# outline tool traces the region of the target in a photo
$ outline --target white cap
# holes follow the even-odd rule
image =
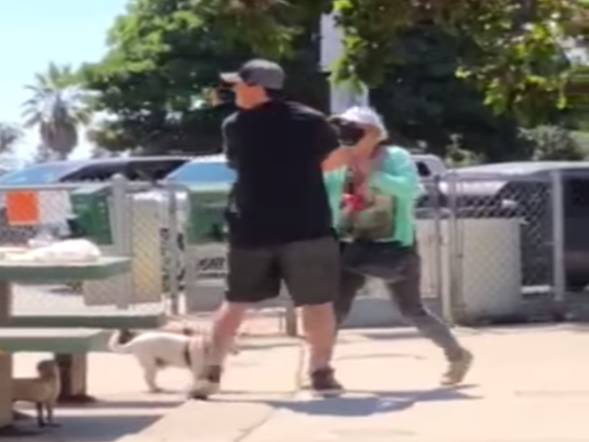
[[[388,132],[386,129],[383,121],[379,114],[371,108],[367,107],[353,106],[340,115],[338,117],[342,120],[364,125],[376,127],[381,132],[380,141],[385,140],[388,136]]]

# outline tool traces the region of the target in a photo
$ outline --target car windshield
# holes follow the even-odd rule
[[[203,183],[226,183],[235,181],[236,175],[235,171],[229,168],[225,162],[218,161],[220,162],[192,162],[184,165],[168,176],[167,180],[180,183],[188,183],[192,182]]]
[[[61,163],[43,164],[36,165],[20,170],[10,172],[0,176],[0,185],[17,185],[40,184],[50,184],[59,182],[62,177],[77,167],[70,163],[65,162]]]

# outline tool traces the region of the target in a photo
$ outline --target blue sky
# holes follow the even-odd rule
[[[116,16],[124,12],[126,0],[104,0],[92,1],[70,0],[15,0],[2,2],[0,17],[0,52],[2,59],[0,90],[0,121],[21,122],[21,105],[28,97],[25,85],[31,83],[36,72],[43,71],[51,61],[61,64],[70,64],[77,66],[83,62],[99,60],[106,50],[105,39],[106,33]],[[34,131],[29,131],[25,140],[18,150],[19,156],[30,157],[34,152],[38,143],[38,138]],[[73,156],[78,157],[88,154],[89,146],[81,144]]]

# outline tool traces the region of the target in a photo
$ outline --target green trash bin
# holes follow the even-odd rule
[[[206,244],[213,243],[221,243],[225,241],[227,232],[226,228],[225,211],[228,197],[232,184],[206,184],[201,185],[193,185],[188,188],[188,195],[189,203],[187,221],[187,234],[186,241],[188,245]]]
[[[70,194],[72,213],[78,226],[82,232],[84,237],[92,241],[98,245],[113,245],[113,238],[109,202],[110,190],[112,186],[108,183],[85,184]]]

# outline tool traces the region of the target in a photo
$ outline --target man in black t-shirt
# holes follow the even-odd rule
[[[224,358],[249,305],[278,296],[283,281],[296,306],[301,307],[303,324],[310,348],[309,374],[311,389],[324,394],[343,388],[335,379],[330,363],[335,334],[335,321],[332,304],[338,294],[340,269],[339,249],[333,233],[331,211],[323,179],[322,164],[326,157],[340,146],[335,132],[323,114],[301,104],[282,100],[281,93],[285,75],[279,64],[264,60],[253,60],[243,65],[238,73],[221,75],[224,81],[232,84],[239,110],[223,123],[226,156],[238,175],[228,206],[229,247],[226,301],[220,309],[214,324],[209,354],[192,395],[195,399],[204,398],[218,391]]]

